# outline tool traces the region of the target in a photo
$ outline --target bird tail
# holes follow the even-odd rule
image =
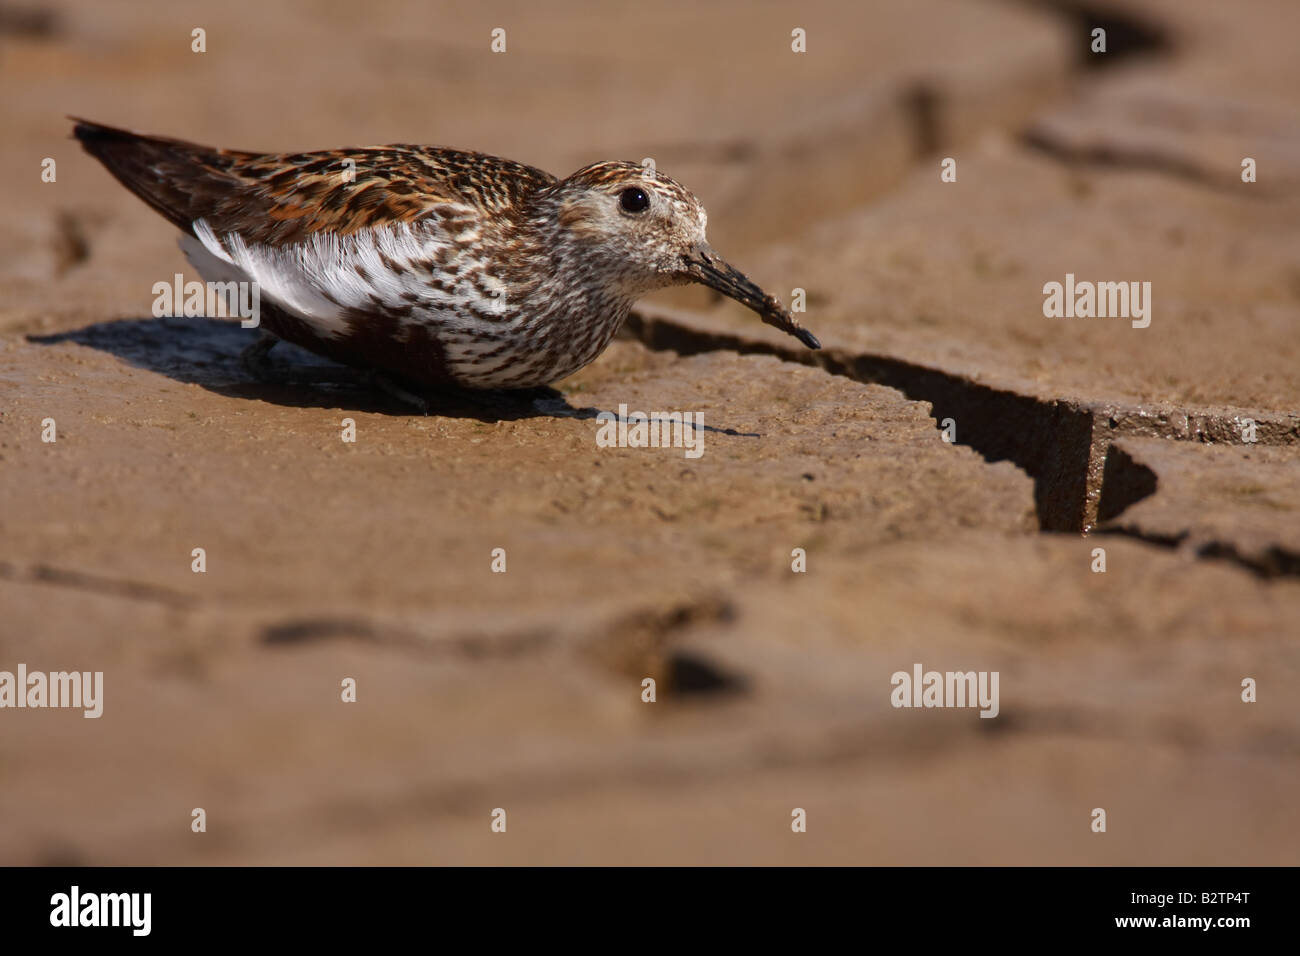
[[[183,231],[193,233],[193,222],[210,214],[219,198],[236,178],[228,170],[239,159],[253,155],[226,150],[219,150],[178,139],[145,135],[70,116],[74,123],[73,134],[87,152],[101,163],[119,182],[165,218]]]

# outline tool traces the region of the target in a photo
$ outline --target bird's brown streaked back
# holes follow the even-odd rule
[[[467,209],[487,216],[521,208],[526,194],[557,182],[551,174],[523,164],[478,153],[442,148],[396,145],[275,154],[213,148],[173,138],[145,135],[73,117],[75,138],[128,189],[183,231],[193,233],[193,223],[202,218],[216,234],[236,233],[247,241],[277,245],[301,241],[320,231],[346,236],[363,228],[415,221],[430,216],[463,214]]]

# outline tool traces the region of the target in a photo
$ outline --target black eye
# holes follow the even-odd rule
[[[644,211],[650,206],[650,201],[646,192],[638,187],[629,187],[620,193],[620,205],[623,210],[630,213],[639,213]]]

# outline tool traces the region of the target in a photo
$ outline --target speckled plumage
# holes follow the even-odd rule
[[[529,166],[478,153],[405,144],[277,155],[224,150],[77,121],[74,135],[116,178],[183,232],[182,248],[205,280],[259,282],[263,329],[344,364],[385,372],[410,383],[478,388],[521,388],[549,384],[586,366],[606,348],[638,297],[654,289],[695,280],[748,305],[764,320],[817,349],[819,343],[777,302],[716,256],[705,240],[706,214],[696,197],[670,178],[635,163],[607,162],[585,167],[563,180]]]

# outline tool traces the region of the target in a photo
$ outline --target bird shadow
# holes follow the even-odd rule
[[[76,344],[106,352],[131,365],[229,397],[257,400],[288,407],[338,408],[392,415],[423,415],[421,411],[363,382],[359,373],[357,383],[291,384],[258,381],[246,370],[239,357],[241,351],[255,341],[260,331],[245,329],[232,321],[198,317],[158,317],[107,321],[60,333],[27,336],[28,341],[39,345]],[[475,391],[457,388],[420,390],[420,396],[429,402],[428,414],[453,418],[468,418],[487,423],[545,417],[595,419],[603,414],[618,422],[629,420],[594,407],[575,407],[555,388],[542,387],[522,390]],[[288,342],[278,343],[275,366],[287,370],[344,370],[343,367]],[[740,437],[762,437],[757,434],[694,423],[695,430]]]

